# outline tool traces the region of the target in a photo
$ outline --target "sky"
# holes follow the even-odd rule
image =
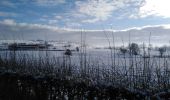
[[[0,5],[0,31],[1,39],[10,39],[14,38],[18,39],[19,37],[23,39],[40,39],[44,38],[60,40],[79,41],[79,36],[82,31],[87,34],[87,36],[89,43],[97,43],[102,45],[106,44],[106,37],[105,32],[110,36],[111,33],[114,33],[117,37],[119,42],[118,45],[122,39],[128,40],[127,37],[130,33],[132,37],[132,41],[137,42],[146,42],[150,33],[152,33],[152,37],[153,43],[161,44],[165,43],[169,43],[170,29],[170,13],[168,13],[170,8],[169,3],[170,5],[170,0],[1,0]]]

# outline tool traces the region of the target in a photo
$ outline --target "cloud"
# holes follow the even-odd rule
[[[0,21],[0,24],[4,26],[7,26],[21,30],[26,28],[27,29],[31,30],[38,29],[38,30],[42,29],[43,30],[56,32],[61,31],[82,31],[80,29],[76,29],[66,28],[60,28],[56,26],[49,25],[37,24],[22,23],[18,23],[11,19],[5,19],[2,21]]]
[[[38,24],[18,23],[13,20],[9,19],[4,19],[6,20],[0,21],[0,39],[16,39],[14,40],[20,39],[20,38],[23,34],[23,36],[21,39],[31,40],[40,39],[44,39],[46,33],[46,39],[51,40],[60,40],[76,42],[80,42],[81,32],[83,32],[83,34],[86,34],[87,44],[92,45],[108,46],[108,43],[103,30],[87,30],[68,28],[60,28],[56,26],[54,26]],[[170,24],[165,24],[167,25],[151,25],[140,27],[136,27],[123,30],[116,30],[106,29],[105,31],[108,36],[111,37],[113,32],[115,37],[116,45],[122,45],[122,38],[126,44],[129,40],[128,37],[130,32],[131,34],[131,42],[143,43],[144,42],[148,41],[150,32],[152,33],[151,38],[151,42],[154,45],[168,44],[170,34]]]
[[[0,21],[0,24],[12,27],[12,28],[21,29],[22,31],[22,28],[33,29],[45,29],[52,30],[56,30],[59,28],[57,27],[49,26],[49,25],[35,24],[21,23],[16,23],[14,20],[10,19],[5,19],[2,21]]]
[[[121,30],[113,30],[116,32],[121,32],[134,31],[134,30],[137,31],[141,31],[150,32],[154,33],[156,31],[151,29],[157,29],[157,28],[160,29],[158,28],[164,29],[168,29],[169,31],[170,27],[170,24],[161,24],[159,25],[147,25],[139,27],[134,27],[128,28]],[[158,31],[160,30],[156,30]]]
[[[49,20],[49,22],[47,23],[52,24],[57,24],[58,22],[58,20]]]
[[[72,29],[76,28],[80,28],[82,25],[78,23],[75,22],[69,23],[70,22],[66,23],[66,27],[69,28],[74,28]]]
[[[1,24],[10,25],[16,25],[16,22],[14,20],[10,19],[6,19],[0,22]]]
[[[56,15],[55,18],[61,20],[63,17],[59,15]]]
[[[141,6],[139,8],[136,14],[133,14],[129,17],[132,18],[144,18],[150,16],[157,16],[165,18],[170,18],[170,13],[166,12],[170,9],[169,3],[170,5],[170,1],[168,0],[145,0],[144,4]]]
[[[0,16],[3,17],[16,17],[18,15],[16,13],[8,12],[1,12],[0,10]]]
[[[87,19],[82,21],[84,23],[94,23],[100,20],[101,19],[95,18],[91,19]]]
[[[31,29],[46,29],[56,31],[77,31],[81,32],[83,30],[78,28],[77,29],[73,29],[72,27],[81,26],[80,24],[76,23],[70,23],[70,25],[69,24],[68,22],[68,27],[64,27],[63,28],[55,26],[50,25],[38,24],[21,23],[14,22],[16,21],[12,19],[5,19],[2,21],[0,21],[0,24],[9,26],[14,27],[21,27],[19,28],[25,27]],[[165,29],[170,29],[170,24],[161,24],[159,25],[147,25],[139,27],[133,27],[120,30],[107,29],[101,30],[88,30],[84,29],[84,31],[89,32],[105,32],[103,31],[112,32],[122,32],[134,30],[142,30],[156,28],[162,27],[160,28]],[[69,27],[70,26],[70,29]]]
[[[75,2],[76,6],[76,12],[74,12],[80,14],[78,15],[83,15],[84,18],[83,18],[82,22],[89,23],[94,23],[98,21],[105,21],[109,19],[110,18],[116,18],[113,15],[113,14],[118,13],[118,16],[121,17],[125,17],[130,16],[131,13],[137,13],[135,12],[137,7],[138,9],[142,4],[145,1],[143,0],[88,0],[86,1],[79,1]],[[135,11],[133,11],[134,9]],[[125,14],[126,13],[128,14]],[[124,16],[125,15],[127,16]],[[84,17],[85,16],[87,17]]]
[[[87,19],[86,21],[83,22],[95,22],[101,20],[107,20],[110,16],[111,18],[112,11],[116,9],[113,5],[113,3],[109,0],[89,0],[87,1],[78,1],[76,2],[76,6],[78,10],[77,12],[81,14],[86,15],[92,17],[91,19]]]

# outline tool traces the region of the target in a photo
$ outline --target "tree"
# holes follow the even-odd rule
[[[125,55],[126,54],[128,50],[126,48],[122,47],[121,46],[120,51],[121,53]]]
[[[129,46],[129,50],[131,54],[136,55],[138,55],[140,53],[140,49],[138,45],[139,44],[133,43],[132,42]]]
[[[72,53],[70,49],[66,49],[65,54],[65,55],[70,56],[72,55]]]
[[[79,47],[76,47],[76,51],[79,52]]]
[[[160,52],[160,57],[163,57],[163,55],[166,51],[166,47],[160,47],[159,49],[158,47],[159,54]]]

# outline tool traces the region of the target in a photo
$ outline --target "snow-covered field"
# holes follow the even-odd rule
[[[56,73],[53,69],[57,68],[57,72],[61,73],[63,75],[62,73],[64,73],[69,70],[72,74],[68,77],[83,77],[83,79],[87,79],[89,80],[94,84],[103,84],[107,85],[112,84],[118,84],[124,87],[129,88],[141,88],[139,87],[145,88],[145,86],[148,86],[152,92],[152,90],[165,88],[169,85],[170,79],[169,80],[170,72],[170,59],[168,51],[164,54],[167,56],[159,57],[159,52],[157,51],[151,51],[150,56],[150,57],[146,56],[146,57],[143,56],[141,51],[141,55],[136,55],[131,56],[128,54],[123,55],[117,50],[113,50],[112,58],[111,55],[111,51],[108,49],[88,49],[87,48],[86,53],[82,53],[80,49],[79,53],[78,51],[72,51],[72,55],[71,56],[65,55],[65,51],[27,51],[0,51],[0,57],[2,61],[8,64],[7,66],[11,69],[16,69],[16,71],[20,71],[24,73],[31,73],[31,75],[36,74],[41,75],[45,72],[46,74],[46,72],[51,74]],[[43,68],[47,66],[48,68],[44,70],[38,67],[42,66]],[[23,66],[20,68],[12,68],[14,67],[13,63],[16,67],[21,66]],[[162,84],[167,85],[164,87],[162,87]],[[26,65],[26,68],[22,68],[25,67]]]
[[[86,52],[86,54],[76,51],[72,51],[72,55],[70,56],[69,56],[71,60],[71,64],[72,64],[77,67],[81,65],[80,64],[81,60],[86,60],[86,62],[89,66],[92,65],[97,65],[103,68],[103,67],[107,69],[111,68],[111,67],[113,64],[113,62],[116,67],[117,65],[117,69],[120,70],[124,68],[126,66],[128,69],[132,62],[134,62],[132,63],[140,67],[141,67],[145,66],[143,64],[144,60],[141,52],[141,55],[133,56],[135,55],[131,56],[128,54],[126,54],[124,55],[119,52],[121,51],[115,50],[115,54],[114,51],[112,56],[111,58],[111,53],[109,49],[88,49]],[[64,55],[65,51],[15,51],[16,58],[19,59],[25,56],[26,57],[30,58],[31,57],[35,59],[40,57],[43,59],[47,58],[48,57],[50,59],[54,59],[52,58],[59,59],[62,63],[63,59],[64,58],[68,58],[68,56]],[[167,62],[165,63],[168,63],[168,61],[170,58],[165,58],[153,57],[159,55],[159,52],[157,51],[152,51],[150,54],[151,58],[149,60],[150,60],[150,64],[155,64],[163,65],[163,64],[166,59]],[[15,52],[11,51],[0,51],[0,55],[3,59],[3,57],[10,58],[13,54]],[[166,51],[166,55],[169,55],[168,51],[167,53]],[[149,59],[147,57],[146,60],[148,60]]]

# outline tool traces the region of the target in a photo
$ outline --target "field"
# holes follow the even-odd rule
[[[4,100],[10,100],[10,97],[15,98],[15,100],[21,99],[24,100],[35,100],[39,99],[44,100],[67,99],[71,100],[74,99],[95,99],[99,100],[103,98],[104,99],[135,99],[151,99],[168,98],[170,86],[170,72],[169,67],[170,59],[168,51],[163,56],[159,56],[159,52],[154,50],[150,51],[148,56],[148,53],[141,52],[140,55],[130,55],[129,53],[123,54],[117,49],[112,49],[112,55],[111,53],[111,49],[90,49],[83,51],[73,51],[71,55],[65,55],[65,51],[6,51],[0,51],[0,74],[1,72],[0,79],[1,93],[0,97]],[[6,94],[12,95],[9,97]]]

